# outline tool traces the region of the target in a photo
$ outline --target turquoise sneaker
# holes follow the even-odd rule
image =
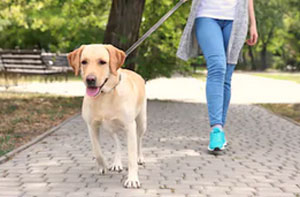
[[[224,150],[226,145],[227,145],[227,142],[225,138],[225,134],[222,130],[218,128],[214,128],[210,133],[210,140],[208,148],[209,151],[217,151]]]

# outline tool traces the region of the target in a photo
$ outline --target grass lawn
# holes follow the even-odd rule
[[[206,68],[200,67],[201,68],[197,68],[196,71],[197,72],[192,72],[191,76],[202,81],[206,81],[206,76],[207,76],[206,72]]]
[[[294,120],[299,123],[300,123],[300,103],[296,103],[298,104],[262,104],[260,105],[275,113],[289,118]],[[281,80],[287,80],[297,82],[295,83],[300,83],[300,73],[269,73],[265,72],[267,73],[254,73],[253,75],[269,78],[271,78]]]
[[[62,97],[47,95],[27,93],[8,93],[0,92],[0,120],[1,118],[0,127],[0,156],[20,146],[46,131],[66,119],[79,112],[81,107],[82,97]]]
[[[193,73],[192,76],[193,77],[197,79],[205,82],[206,80],[206,74],[202,73]]]
[[[286,80],[293,81],[299,83],[300,83],[300,73],[254,73],[253,75],[269,78],[277,79],[282,80]]]
[[[300,103],[295,103],[297,104],[260,104],[260,105],[273,112],[276,114],[287,117],[294,120],[299,123],[300,123]]]

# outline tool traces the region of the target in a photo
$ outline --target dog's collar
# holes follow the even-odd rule
[[[100,85],[100,90],[101,90],[108,80],[108,79],[107,77],[101,86]]]
[[[107,92],[109,92],[116,88],[120,83],[121,81],[121,72],[119,75],[119,80],[117,84],[112,88]],[[109,76],[105,81],[102,86],[103,87],[109,79]],[[101,90],[101,93],[105,93],[105,92]],[[101,87],[101,89],[102,89],[102,88]]]
[[[118,82],[113,89],[117,87],[120,83],[121,79],[121,72],[119,75],[119,81]]]

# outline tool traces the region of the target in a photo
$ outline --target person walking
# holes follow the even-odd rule
[[[240,52],[245,42],[249,28],[249,34],[250,38],[246,41],[248,45],[252,46],[256,44],[258,38],[253,0],[193,0],[191,10],[186,25],[184,29],[176,55],[181,59],[186,61],[190,58],[199,56],[201,49],[206,60],[207,70],[206,95],[209,119],[211,129],[208,150],[213,151],[224,150],[227,143],[223,127],[226,123],[227,111],[229,106],[231,95],[231,80],[233,72],[238,61]]]

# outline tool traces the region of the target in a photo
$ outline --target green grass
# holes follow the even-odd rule
[[[200,67],[201,68],[197,68],[196,71],[197,72],[192,72],[191,76],[202,81],[206,81],[206,68]]]
[[[286,80],[293,81],[297,83],[300,83],[300,73],[256,73],[252,75],[263,77],[276,79],[281,80]]]
[[[49,95],[26,93],[10,93],[0,92],[0,120],[1,118],[0,127],[0,156],[20,146],[46,131],[50,128],[58,124],[67,118],[79,112],[81,107],[82,97],[62,97]]]
[[[197,79],[202,81],[206,81],[206,74],[198,73],[193,73],[191,76]]]
[[[5,135],[7,136],[0,136],[0,147],[5,147],[4,149],[0,148],[0,156],[1,156],[11,151],[12,149],[13,151],[14,145],[14,140],[12,140],[10,135]]]

